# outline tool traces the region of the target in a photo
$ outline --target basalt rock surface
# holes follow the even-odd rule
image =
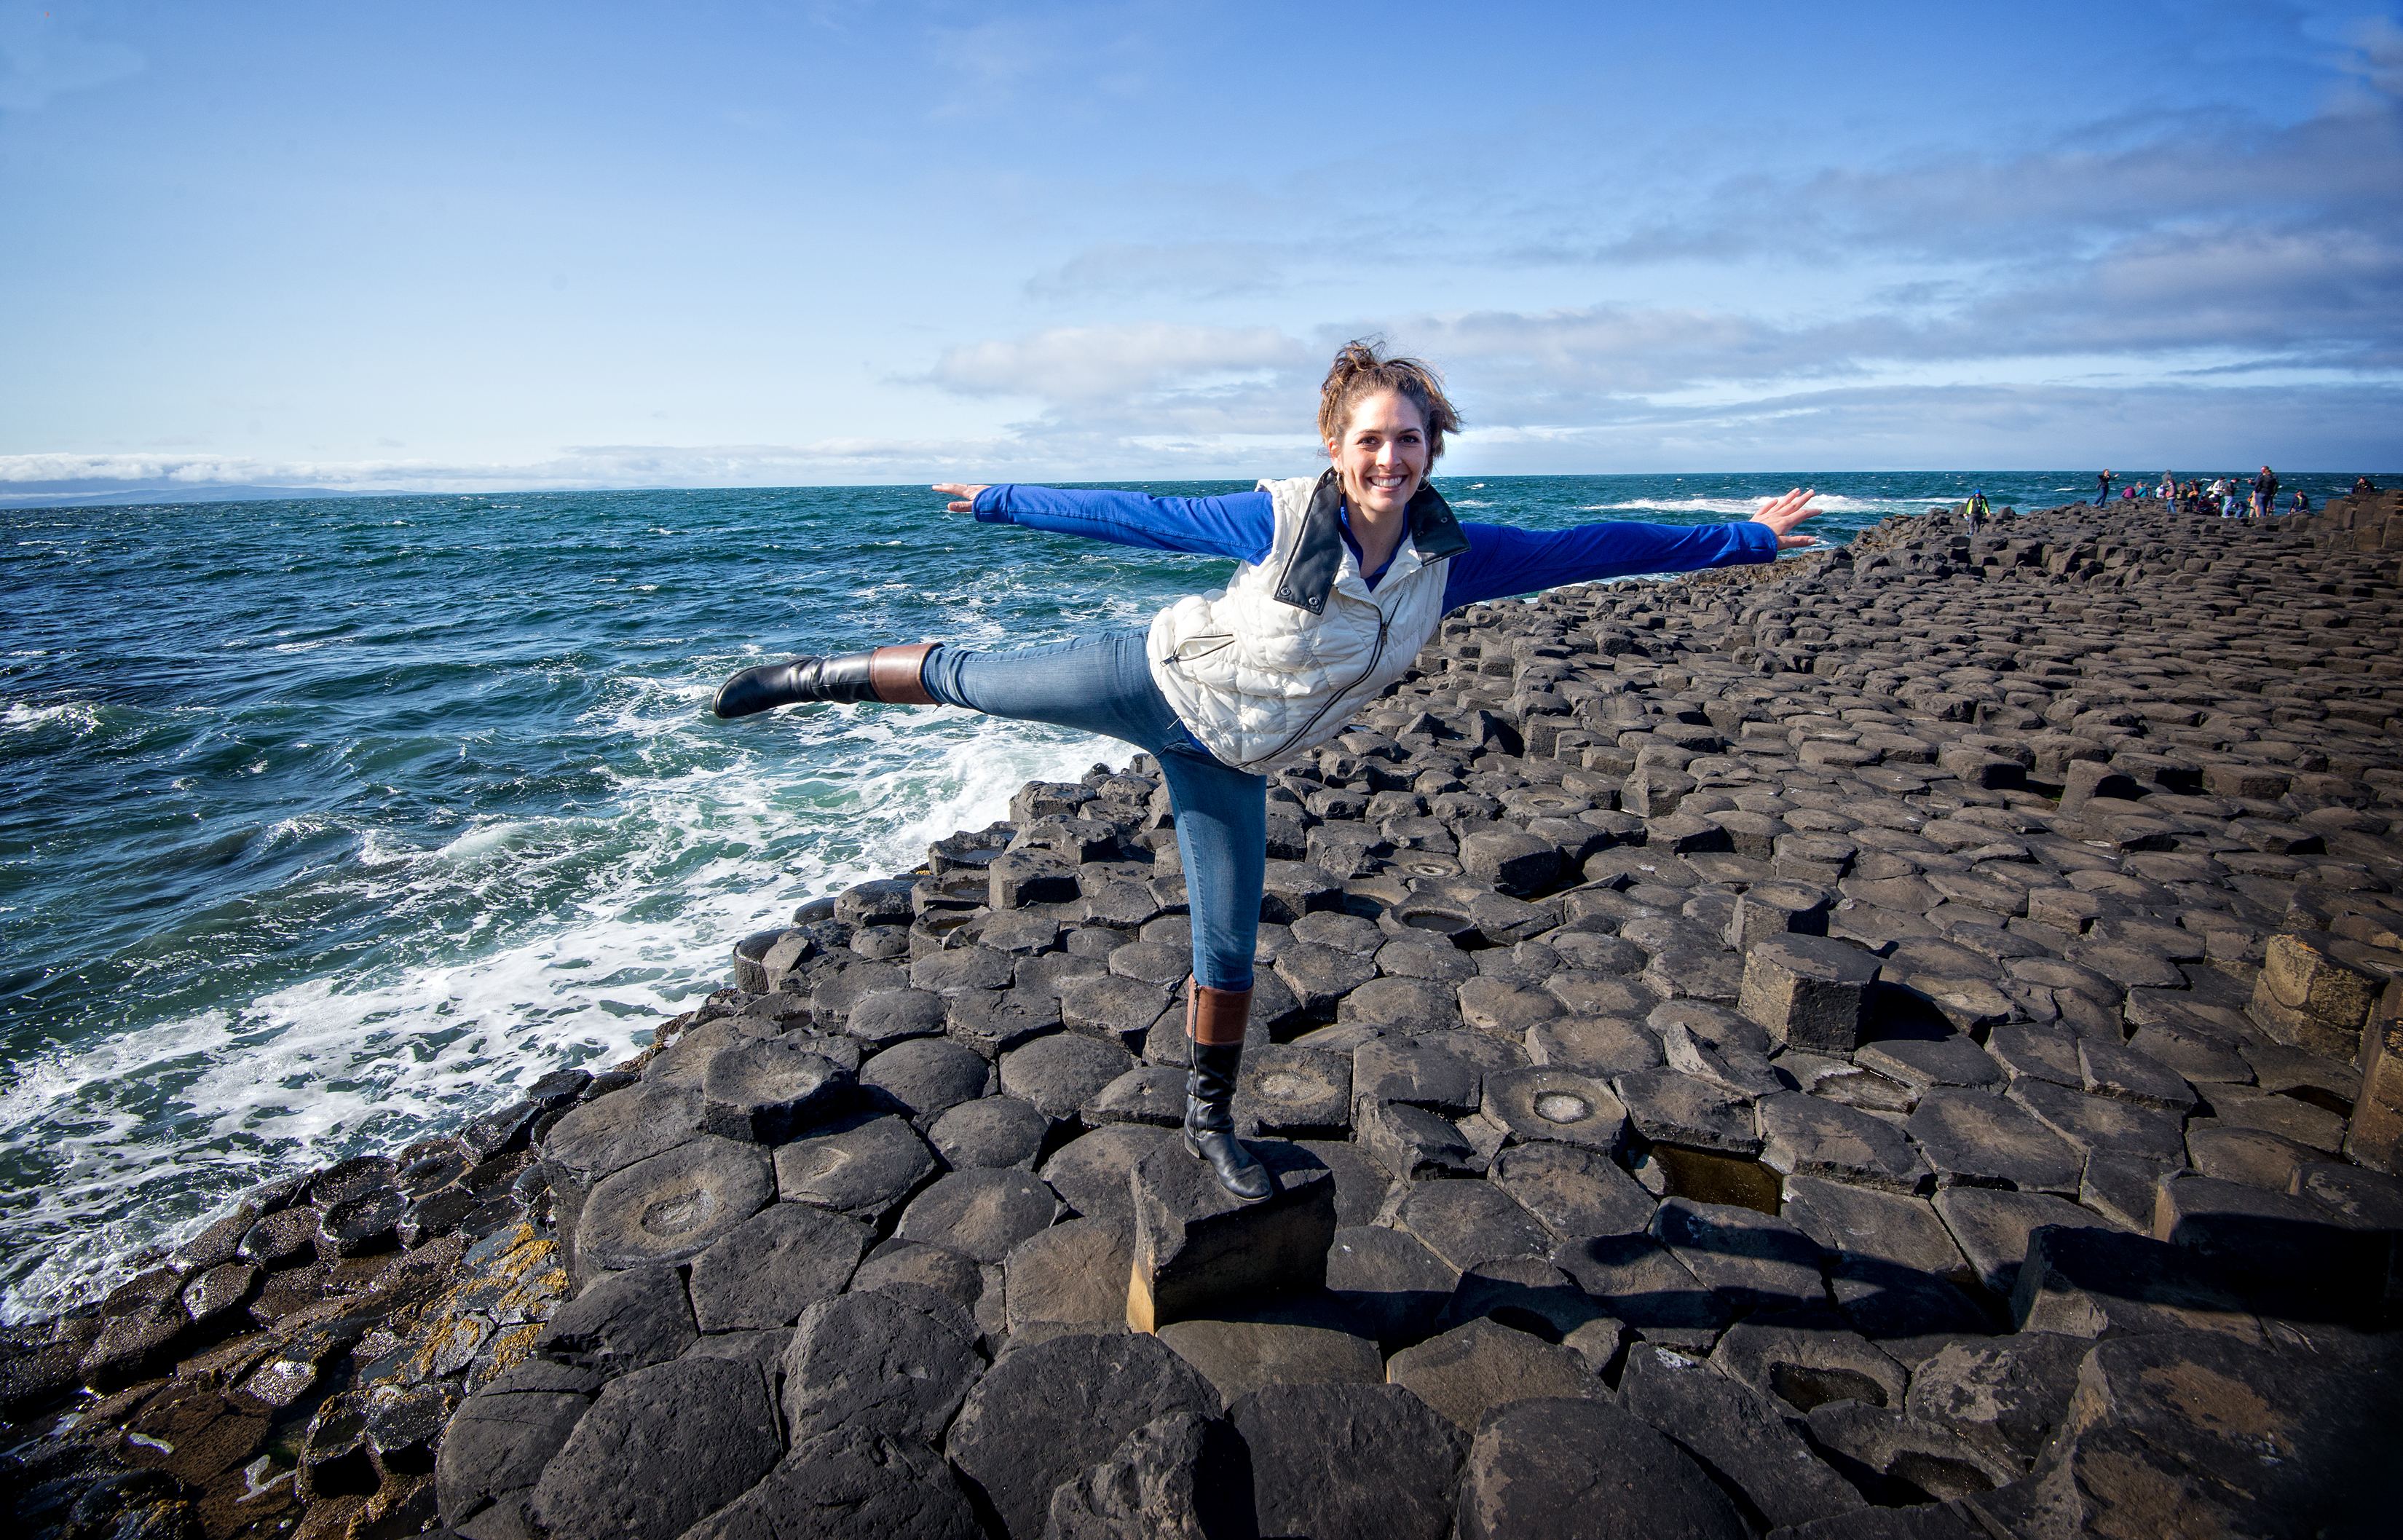
[[[936,842],[924,868],[849,890],[734,946],[734,981],[610,1075],[545,1083],[462,1134],[261,1189],[93,1307],[0,1340],[8,1415],[48,1431],[12,1457],[21,1533],[531,1540],[591,1526],[649,1536],[851,1534],[870,1521],[946,1535],[1589,1533],[1601,1508],[1630,1532],[2051,1535],[2156,1519],[2191,1533],[2341,1531],[2403,1400],[2403,746],[2402,501],[2387,493],[2269,523],[2077,505],[1968,528],[1945,514],[1892,520],[1834,553],[1660,583],[1583,587],[1452,616],[1407,677],[1322,749],[1276,770],[1243,1132],[1315,1184],[1308,1264],[1279,1269],[1272,1299],[1202,1299],[1153,1337],[1125,1324],[1140,1212],[1172,1161],[1188,923],[1172,809],[1149,761],[1021,791],[1007,822]],[[697,1438],[740,1458],[678,1457]]]

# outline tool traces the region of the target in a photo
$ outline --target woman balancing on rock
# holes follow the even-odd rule
[[[1328,741],[1411,667],[1449,610],[1573,582],[1771,560],[1779,548],[1817,543],[1787,533],[1810,514],[1808,490],[1771,500],[1751,521],[1691,527],[1614,521],[1548,533],[1459,521],[1425,477],[1461,421],[1431,368],[1354,342],[1340,352],[1323,385],[1317,425],[1332,465],[1318,476],[1263,481],[1251,493],[1195,499],[1012,485],[937,484],[954,513],[1137,547],[1230,558],[1239,564],[1223,590],[1178,600],[1143,630],[1115,631],[1048,646],[995,654],[926,642],[757,667],[733,674],[715,695],[715,713],[729,719],[801,701],[947,704],[1117,738],[1156,756],[1171,794],[1193,927],[1185,1144],[1238,1199],[1259,1200],[1272,1191],[1267,1171],[1233,1136],[1231,1106],[1249,1010],[1265,865],[1265,770]]]

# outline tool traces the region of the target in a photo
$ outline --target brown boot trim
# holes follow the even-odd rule
[[[1201,1046],[1240,1046],[1244,1040],[1253,991],[1232,991],[1195,985],[1188,989],[1188,1034]]]
[[[877,700],[886,703],[915,704],[936,704],[935,698],[925,690],[921,678],[924,661],[938,644],[915,644],[878,647],[870,653],[868,667],[869,686]]]

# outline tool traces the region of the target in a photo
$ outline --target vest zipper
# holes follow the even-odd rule
[[[1379,608],[1379,631],[1370,659],[1352,685],[1331,694],[1323,705],[1280,745],[1267,754],[1245,760],[1236,769],[1264,763],[1277,758],[1312,728],[1336,702],[1346,697],[1351,689],[1358,687],[1373,675],[1387,640],[1389,621],[1382,610]]]

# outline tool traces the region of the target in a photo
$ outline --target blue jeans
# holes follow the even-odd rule
[[[1144,631],[1128,630],[1047,646],[993,654],[940,645],[924,662],[922,683],[938,701],[999,716],[1042,722],[1120,740],[1155,756],[1171,794],[1192,924],[1193,974],[1200,984],[1227,991],[1251,989],[1265,867],[1265,778],[1226,767],[1194,742],[1150,676]]]

